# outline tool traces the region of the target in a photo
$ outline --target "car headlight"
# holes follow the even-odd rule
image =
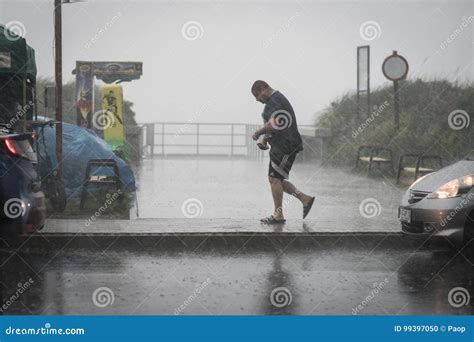
[[[435,198],[440,199],[456,197],[457,196],[467,192],[473,187],[474,181],[474,175],[468,175],[451,181],[445,184],[439,188],[435,191],[428,195],[428,198]]]

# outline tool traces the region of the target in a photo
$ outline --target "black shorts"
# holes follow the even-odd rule
[[[288,179],[291,168],[296,157],[298,152],[294,152],[291,154],[286,154],[275,152],[270,151],[269,156],[270,154],[270,159],[268,176],[280,179]]]

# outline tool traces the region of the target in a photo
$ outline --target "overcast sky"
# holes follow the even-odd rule
[[[134,102],[139,122],[174,121],[259,123],[262,106],[250,95],[250,87],[254,80],[263,79],[287,96],[295,109],[299,124],[309,124],[316,113],[342,94],[356,89],[356,46],[369,44],[371,48],[371,82],[373,87],[388,83],[381,71],[381,62],[395,49],[410,62],[409,78],[445,78],[466,82],[474,80],[473,55],[474,1],[221,1],[121,1],[91,0],[82,3],[64,4],[63,9],[63,68],[65,81],[73,80],[72,71],[77,60],[140,61],[144,62],[144,74],[140,80],[123,84],[125,97]],[[0,24],[19,21],[29,44],[35,48],[39,75],[52,77],[54,73],[53,32],[53,0],[0,0]]]

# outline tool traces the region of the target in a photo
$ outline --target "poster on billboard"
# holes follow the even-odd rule
[[[76,65],[76,101],[77,121],[77,125],[84,127],[91,127],[90,122],[92,114],[93,106],[93,76],[91,68],[91,64],[87,62],[80,62],[78,61]]]
[[[143,66],[142,62],[137,62],[127,61],[123,62],[101,61],[76,61],[76,68],[72,71],[76,76],[76,118],[77,125],[89,128],[92,128],[94,118],[91,116],[94,111],[94,78],[101,80],[105,83],[110,84],[115,84],[139,79],[143,72]]]
[[[103,129],[104,135],[104,140],[114,151],[124,145],[125,140],[124,133],[123,110],[123,95],[122,88],[120,85],[108,84],[101,87],[102,109],[100,112],[101,118],[94,116],[94,127],[98,125]]]

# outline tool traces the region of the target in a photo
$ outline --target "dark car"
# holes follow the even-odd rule
[[[412,184],[403,197],[399,209],[399,217],[402,227],[402,231],[405,235],[424,237],[444,237],[456,243],[461,242],[467,243],[474,238],[474,158],[471,156],[421,178]],[[468,246],[472,250],[474,244]]]
[[[38,177],[36,169],[37,157],[35,152],[33,151],[31,142],[33,138],[31,133],[24,133],[18,134],[9,132],[3,128],[0,132],[0,203],[1,207],[0,214],[0,237],[6,239],[13,238],[23,233],[32,232],[36,230],[41,229],[44,225],[46,215],[45,198],[44,194],[41,190],[41,184]]]

